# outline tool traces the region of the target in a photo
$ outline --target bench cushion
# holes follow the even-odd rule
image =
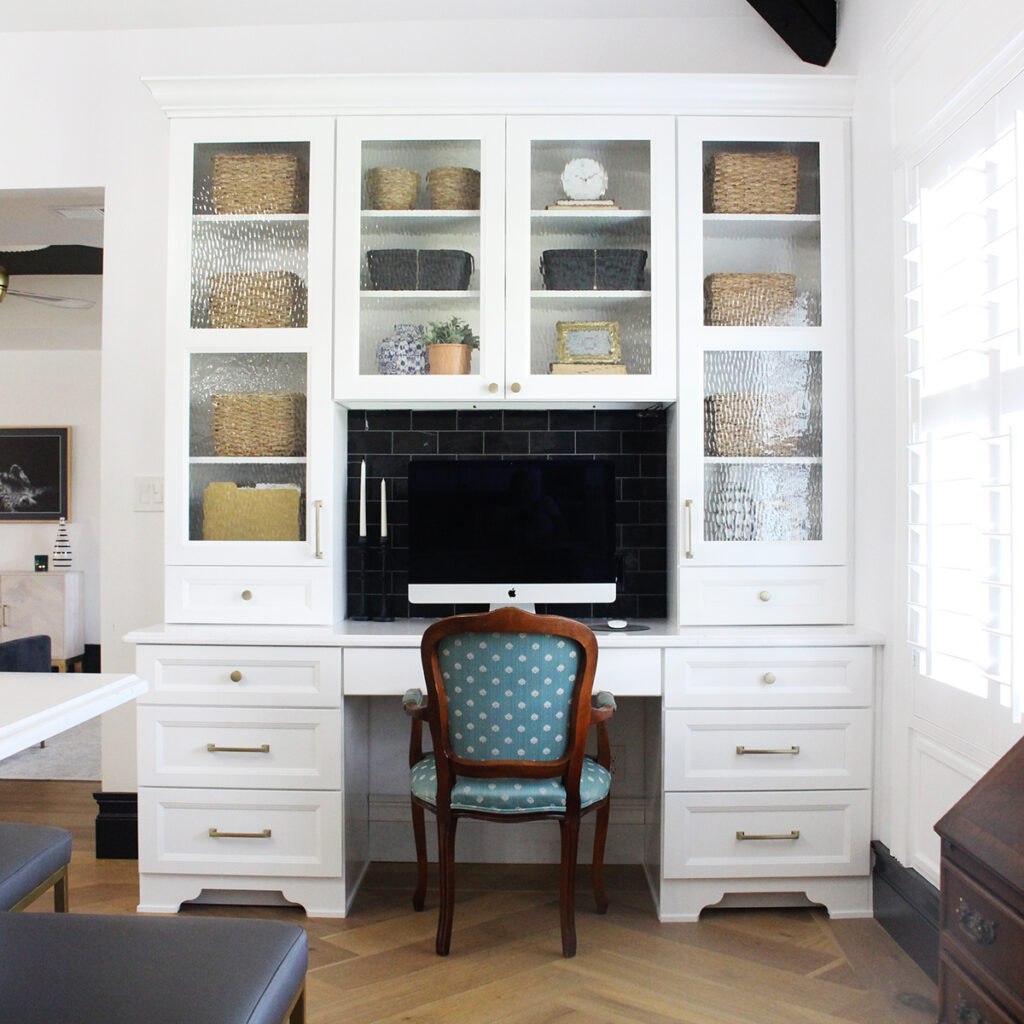
[[[308,959],[306,933],[297,925],[257,919],[189,917],[143,917],[127,915],[30,914],[0,913],[0,1007],[17,1008],[18,1024],[52,1024],[59,1021],[92,1024],[133,1021],[160,1024],[281,1024],[304,983]]]
[[[0,910],[7,911],[70,862],[72,837],[70,832],[60,828],[49,826],[0,822]]]

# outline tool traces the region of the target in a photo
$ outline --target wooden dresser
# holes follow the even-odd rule
[[[1024,740],[1019,741],[934,827],[942,839],[939,986],[940,1024],[1013,1024],[1024,1020]]]

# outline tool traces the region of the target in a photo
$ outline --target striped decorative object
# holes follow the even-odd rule
[[[65,518],[61,516],[51,556],[51,569],[69,569],[72,564],[72,552]]]

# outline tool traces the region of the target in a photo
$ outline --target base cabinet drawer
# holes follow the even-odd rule
[[[139,870],[147,872],[274,876],[340,876],[342,872],[342,813],[340,792],[257,791],[221,789],[171,789],[139,787],[139,814],[146,827],[139,829]]]
[[[665,793],[663,871],[666,878],[773,877],[863,875],[869,873],[870,795],[868,790],[809,792]]]
[[[665,761],[664,777],[666,790],[779,789],[804,789],[867,788],[871,780],[871,712],[867,709],[832,709],[828,711],[767,709],[755,711],[698,711],[666,710],[664,748],[672,753]]]
[[[142,706],[138,710],[138,726],[149,741],[139,748],[139,784],[146,786],[183,786],[302,789],[339,789],[341,785],[341,709],[286,709],[190,708]]]
[[[1003,1009],[1000,1004],[996,1003],[958,962],[946,952],[942,950],[939,961],[938,984],[940,1005],[944,1008],[940,1015],[939,1024],[1020,1024],[1024,1010],[1024,1005],[1015,1007],[1013,1012]]]

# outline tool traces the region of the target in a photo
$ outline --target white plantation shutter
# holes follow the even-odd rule
[[[922,675],[1014,709],[1015,720],[1020,720],[1024,679],[1024,336],[1021,329],[1024,241],[1024,76],[1019,76],[913,170],[913,203],[906,220],[909,447],[908,631]]]

